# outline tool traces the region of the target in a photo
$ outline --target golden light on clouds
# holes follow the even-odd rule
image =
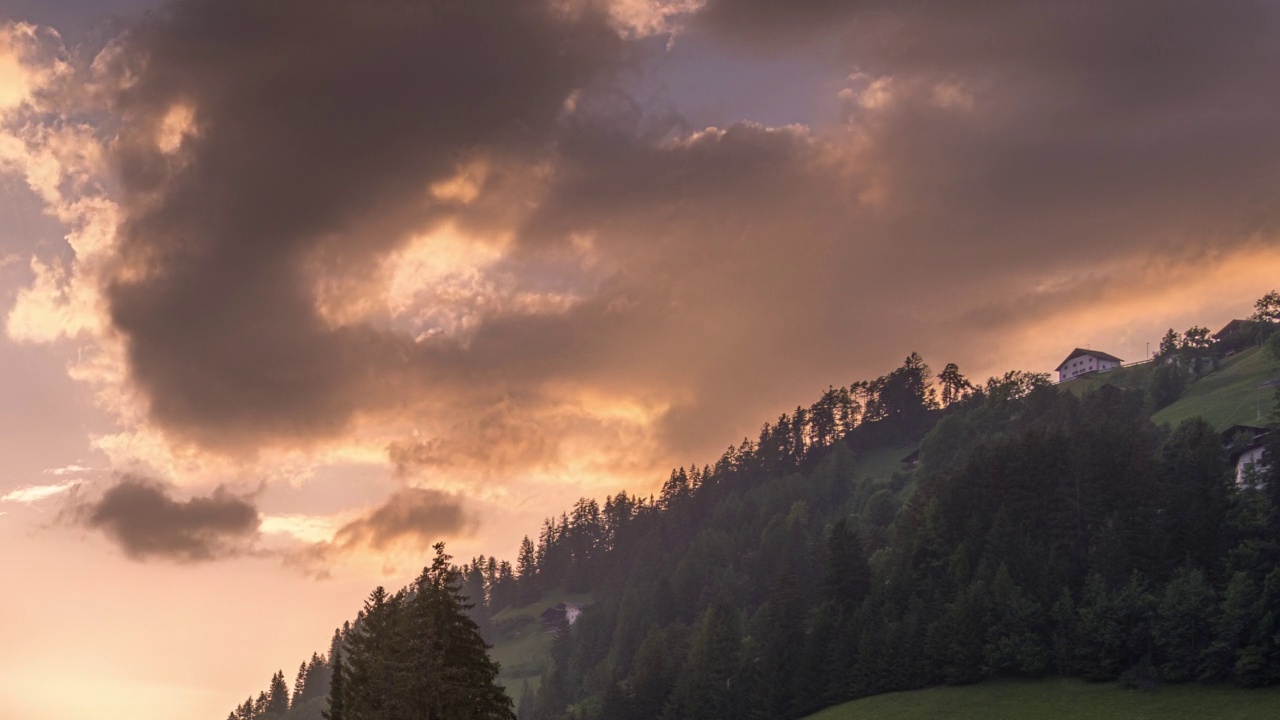
[[[78,481],[66,481],[50,485],[33,485],[15,489],[0,496],[0,503],[7,502],[26,504],[34,503],[53,498],[68,492],[78,485]]]
[[[283,514],[279,515],[263,515],[259,531],[267,535],[283,535],[306,544],[320,543],[332,541],[337,530],[343,523],[342,519],[333,517],[297,514]]]
[[[140,415],[127,422],[127,429],[118,432],[92,436],[92,446],[105,455],[116,470],[167,478],[176,485],[194,490],[207,489],[226,482],[247,491],[265,485],[303,487],[322,469],[328,467],[387,468],[386,445],[388,437],[398,437],[383,425],[358,427],[341,439],[300,448],[292,447],[268,448],[248,458],[213,452],[169,435]]]
[[[157,129],[156,142],[161,152],[172,153],[177,151],[186,137],[195,131],[195,109],[189,105],[176,104],[162,118]]]
[[[1194,325],[1210,325],[1211,333],[1231,319],[1250,315],[1253,301],[1277,285],[1280,274],[1280,243],[1262,238],[1238,250],[1211,252],[1176,260],[1142,256],[1128,258],[1106,267],[1097,267],[1086,274],[1045,280],[1015,300],[1039,311],[1024,318],[1016,332],[995,338],[1006,364],[1045,371],[1075,346],[1090,346],[1121,356],[1127,363],[1142,360],[1149,347],[1154,352],[1166,328],[1181,332]],[[988,361],[984,369],[994,374],[1002,367]]]
[[[388,309],[393,316],[414,315],[421,323],[433,325],[438,331],[453,334],[479,323],[486,301],[497,294],[496,279],[490,276],[489,269],[504,256],[511,236],[485,239],[463,233],[455,223],[446,223],[431,232],[414,237],[402,250],[388,257],[383,266],[388,279],[386,289]]]
[[[41,50],[42,35],[50,35],[50,31],[28,23],[16,22],[0,22],[0,116],[33,100],[34,93],[42,88],[56,76],[67,71],[66,65],[58,59],[35,59]]]
[[[863,109],[872,110],[878,110],[886,108],[894,99],[894,80],[891,76],[871,77],[863,73],[856,73],[848,78],[860,87],[842,89],[838,95],[843,100],[854,102]]]
[[[606,0],[612,19],[624,33],[634,37],[643,37],[679,31],[681,21],[706,6],[706,0]]]
[[[11,26],[0,33],[0,112],[18,106],[27,99],[29,90],[27,75],[19,57],[18,50],[14,45],[13,38],[14,30]]]
[[[61,58],[60,40],[55,33],[17,22],[0,26],[0,105],[0,171],[21,178],[28,189],[43,202],[45,212],[63,224],[71,257],[30,257],[31,283],[20,289],[4,323],[8,337],[18,342],[47,343],[66,338],[102,335],[106,325],[95,284],[97,269],[109,258],[115,246],[115,229],[120,219],[117,205],[101,190],[107,163],[101,141],[90,124],[81,120],[62,120],[56,106],[32,109],[36,93],[73,80],[75,71]]]
[[[457,203],[465,205],[470,203],[479,197],[481,189],[489,172],[489,164],[482,160],[478,160],[460,167],[454,177],[434,183],[430,187],[430,195],[437,200]]]

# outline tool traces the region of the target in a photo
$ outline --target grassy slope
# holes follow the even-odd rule
[[[1065,389],[1079,397],[1106,384],[1110,384],[1120,388],[1131,389],[1146,387],[1147,379],[1153,367],[1151,362],[1139,365],[1119,368],[1108,372],[1083,375],[1059,384],[1061,388]]]
[[[1204,377],[1190,386],[1179,400],[1153,416],[1154,422],[1176,425],[1186,419],[1197,416],[1203,417],[1221,431],[1234,424],[1260,424],[1257,412],[1261,411],[1261,421],[1265,423],[1275,402],[1276,385],[1259,386],[1265,382],[1280,377],[1280,369],[1263,348],[1252,348],[1228,359],[1219,370]]]
[[[489,654],[491,658],[500,663],[499,684],[505,686],[509,695],[518,702],[523,683],[527,677],[531,688],[536,688],[550,657],[550,649],[554,638],[552,634],[544,632],[539,616],[544,610],[561,602],[585,605],[591,602],[590,594],[571,594],[556,588],[538,601],[522,608],[507,608],[496,614],[490,621],[495,629],[496,640]]]
[[[1280,716],[1280,688],[1257,690],[1191,685],[1168,686],[1149,693],[1124,690],[1113,684],[1092,684],[1077,680],[1052,679],[1040,681],[996,681],[964,687],[944,687],[875,696],[829,708],[811,716],[807,720],[1022,720],[1028,718],[1039,720],[1198,720],[1210,718],[1217,720],[1272,720]]]
[[[1046,720],[1086,718],[1093,720],[1171,720],[1209,718],[1227,720],[1280,719],[1280,688],[1258,691],[1192,685],[1167,687],[1151,694],[1127,691],[1110,684],[1092,684],[1066,678],[1042,681],[995,681],[967,687],[946,687],[877,696],[830,708],[811,716],[808,720],[913,720],[917,719],[994,720],[1033,718]],[[1158,423],[1176,424],[1190,417],[1202,416],[1220,430],[1235,424],[1255,424],[1260,406],[1264,423],[1275,400],[1276,386],[1262,384],[1280,377],[1280,367],[1261,349],[1253,348],[1226,360],[1219,370],[1192,384],[1181,399],[1152,417]],[[1076,378],[1060,386],[1079,397],[1106,384],[1135,389],[1145,387],[1153,365],[1146,364]],[[875,479],[886,477],[902,467],[899,461],[914,446],[869,452],[859,461],[859,475]]]

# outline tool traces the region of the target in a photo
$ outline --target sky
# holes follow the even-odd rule
[[[1168,328],[1220,327],[1279,284],[1280,8],[1267,2],[898,3],[881,0],[438,0],[349,3],[306,0],[0,0],[0,559],[5,652],[0,654],[0,717],[15,720],[215,719],[318,650],[375,584],[404,585],[438,539],[457,557],[513,556],[521,537],[583,496],[652,492],[675,465],[712,463],[726,447],[827,388],[888,373],[912,351],[978,379],[1013,369],[1048,372],[1076,346],[1141,361]]]

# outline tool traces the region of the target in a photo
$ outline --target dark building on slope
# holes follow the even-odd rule
[[[581,606],[575,604],[562,602],[545,610],[540,616],[545,631],[556,631],[570,627],[578,618],[582,611]]]

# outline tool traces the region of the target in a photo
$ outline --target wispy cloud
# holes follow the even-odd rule
[[[299,514],[263,514],[259,529],[262,534],[283,536],[307,543],[321,543],[330,541],[341,524],[330,517]]]
[[[66,466],[44,470],[42,474],[51,475],[56,477],[71,476],[80,476],[95,472],[97,469],[77,464],[71,464]]]
[[[0,502],[10,502],[24,504],[33,504],[68,492],[79,485],[79,481],[70,480],[50,485],[31,485],[11,491],[0,497]]]

